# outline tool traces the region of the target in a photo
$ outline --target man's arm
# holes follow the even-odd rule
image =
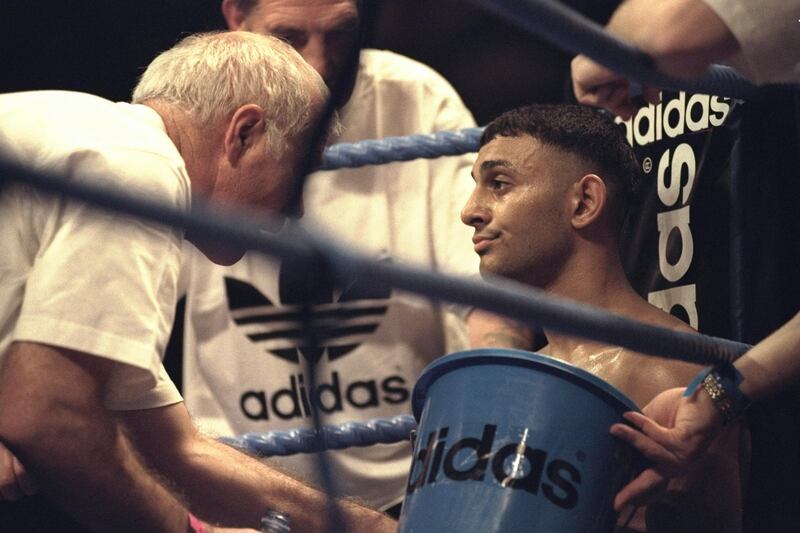
[[[95,531],[138,532],[142,531],[187,532],[187,512],[172,494],[144,470],[115,421],[101,405],[103,385],[113,363],[88,355],[35,343],[18,342],[11,345],[0,372],[0,438],[38,480],[43,480],[41,491],[79,521]]]
[[[228,446],[202,436],[195,428],[183,403],[160,408],[118,413],[126,425],[136,446],[150,465],[181,490],[194,514],[211,522],[223,522],[227,525],[241,527],[258,527],[260,518],[269,508],[290,516],[293,532],[323,532],[330,526],[326,495]],[[346,501],[338,501],[348,531],[371,533],[396,531],[396,523],[388,517],[376,511]]]
[[[778,393],[800,382],[800,314],[796,314],[792,319],[752,348],[733,364],[743,376],[743,380],[740,386],[741,391],[753,401],[760,400]]]
[[[534,342],[534,336],[530,329],[511,319],[474,308],[467,317],[468,339],[471,348],[492,347],[498,347],[513,348],[525,350],[531,350]]]
[[[617,9],[607,25],[606,30],[643,51],[653,59],[655,67],[663,73],[678,77],[694,77],[703,73],[713,61],[726,58],[739,50],[739,44],[723,20],[701,0],[666,0],[659,2],[651,0],[627,0]],[[573,88],[579,103],[604,107],[626,119],[635,114],[636,106],[631,102],[630,84],[628,80],[586,57],[580,54],[572,60]],[[658,88],[644,87],[643,95],[647,101],[654,103],[658,101]]]
[[[647,531],[676,531],[687,532],[722,531],[734,533],[742,528],[742,470],[740,462],[744,457],[740,450],[742,428],[737,423],[729,426],[711,443],[707,453],[696,461],[682,476],[670,480],[664,493],[647,503],[646,517]],[[671,407],[673,399],[680,397],[682,392],[679,388],[664,393],[645,407],[644,414],[668,426],[674,426],[676,413]]]
[[[671,411],[672,424],[636,413],[626,413],[625,417],[636,427],[616,423],[611,429],[612,434],[630,443],[646,456],[653,464],[653,468],[648,469],[626,486],[617,496],[618,505],[644,500],[661,490],[667,479],[683,474],[704,456],[710,445],[723,429],[723,416],[704,390],[699,389],[690,396],[685,397],[672,391],[666,391],[655,398],[652,403],[663,405],[662,409]],[[744,376],[739,388],[752,400],[759,400],[782,391],[800,381],[800,313],[775,332],[759,343],[733,364]]]

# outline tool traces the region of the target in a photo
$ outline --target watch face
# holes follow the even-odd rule
[[[261,533],[290,533],[291,529],[288,515],[272,510],[267,510],[263,517],[261,519]]]

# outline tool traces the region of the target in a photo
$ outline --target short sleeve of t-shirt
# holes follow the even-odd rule
[[[800,16],[800,10],[796,2],[787,2],[783,0],[703,0],[722,19],[740,44],[741,52],[731,58],[731,65],[753,81],[760,84],[769,83],[800,83]]]
[[[34,341],[67,348],[110,359],[122,363],[111,377],[107,405],[127,408],[154,407],[153,403],[181,401],[173,386],[165,384],[160,359],[171,327],[180,257],[181,232],[160,225],[94,208],[77,201],[52,198],[33,192],[31,208],[41,241],[27,281],[20,314],[13,335],[14,340]],[[129,193],[153,199],[162,199],[172,208],[187,208],[188,193],[186,180],[162,155],[118,150],[112,153],[89,151],[75,153],[69,162],[69,178],[91,181],[100,176],[113,176],[113,180],[98,180],[112,183]]]

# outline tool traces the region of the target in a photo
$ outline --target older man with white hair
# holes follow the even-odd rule
[[[96,209],[77,201],[49,196],[21,185],[7,185],[0,194],[0,383],[0,438],[38,480],[43,496],[91,531],[211,531],[204,521],[239,527],[259,527],[260,518],[271,509],[290,518],[294,531],[322,531],[327,527],[326,496],[198,433],[160,360],[168,337],[176,295],[182,235],[180,231]],[[72,182],[109,186],[186,211],[195,197],[213,205],[241,205],[278,216],[294,196],[298,156],[303,154],[328,95],[322,79],[289,46],[275,39],[250,33],[232,32],[191,36],[153,60],[134,92],[133,103],[114,103],[88,94],[48,91],[0,95],[0,150],[5,158],[38,171],[52,172]],[[347,503],[340,507],[348,530],[390,531],[393,523],[378,513]],[[187,235],[211,260],[228,264],[244,253]],[[35,532],[35,525],[2,520],[2,527]]]

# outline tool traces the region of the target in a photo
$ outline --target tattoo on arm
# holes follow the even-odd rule
[[[529,350],[533,347],[534,336],[531,330],[517,322],[512,320],[503,318],[496,321],[496,327],[485,331],[480,338],[481,344],[488,347],[502,347]]]

